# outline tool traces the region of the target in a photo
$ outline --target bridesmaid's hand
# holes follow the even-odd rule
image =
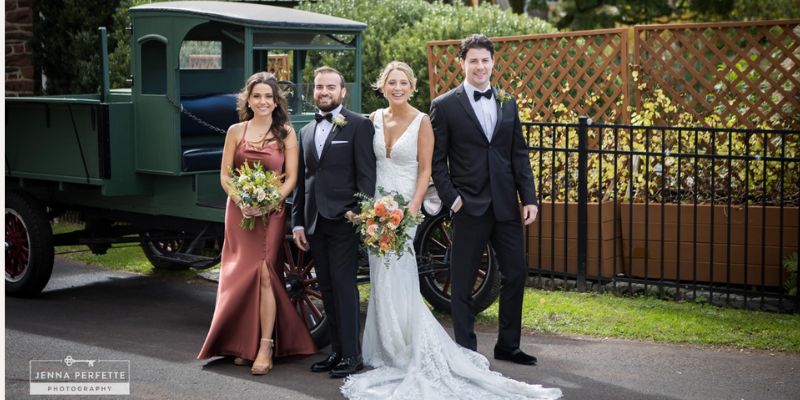
[[[257,207],[253,206],[248,206],[250,207],[240,207],[242,211],[242,214],[246,217],[255,217],[260,216],[262,215],[262,211]]]

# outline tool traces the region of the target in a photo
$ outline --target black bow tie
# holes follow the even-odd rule
[[[483,92],[477,91],[477,90],[473,92],[473,96],[475,101],[479,101],[482,97],[484,97],[488,99],[491,99],[493,95],[493,91],[491,88]]]
[[[315,113],[314,118],[315,119],[317,123],[319,123],[323,120],[327,120],[328,122],[332,122],[333,115],[330,113],[328,113],[324,115],[319,113]]]

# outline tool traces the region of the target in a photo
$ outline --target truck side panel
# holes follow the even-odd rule
[[[110,176],[107,107],[99,102],[81,100],[67,101],[49,100],[43,101],[16,99],[6,102],[6,167],[8,176],[99,185]]]

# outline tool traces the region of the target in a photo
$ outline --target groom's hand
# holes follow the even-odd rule
[[[304,230],[302,228],[292,232],[294,242],[295,242],[296,246],[304,251],[308,251],[309,250],[307,241]]]
[[[535,221],[538,213],[538,207],[535,205],[525,205],[523,208],[524,225],[528,225]]]

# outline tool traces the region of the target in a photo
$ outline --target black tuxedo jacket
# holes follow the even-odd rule
[[[374,128],[370,120],[343,108],[341,114],[347,122],[345,126],[341,127],[334,125],[326,140],[321,154],[318,158],[314,142],[316,122],[313,120],[300,129],[298,139],[299,147],[298,180],[293,199],[292,214],[292,227],[303,226],[308,234],[313,234],[316,226],[317,215],[330,219],[339,219],[349,210],[357,211],[359,199],[354,195],[359,192],[370,196],[374,195],[376,180],[376,160],[372,146]]]
[[[430,115],[435,137],[435,144],[432,165],[432,176],[439,195],[446,207],[450,207],[460,194],[463,203],[461,211],[474,216],[483,215],[491,204],[497,221],[506,221],[519,218],[519,200],[526,205],[537,204],[535,189],[529,158],[529,150],[524,138],[516,104],[513,99],[502,103],[495,92],[494,98],[497,109],[497,120],[491,141],[487,139],[469,100],[470,93],[466,93],[463,84],[432,101]]]

